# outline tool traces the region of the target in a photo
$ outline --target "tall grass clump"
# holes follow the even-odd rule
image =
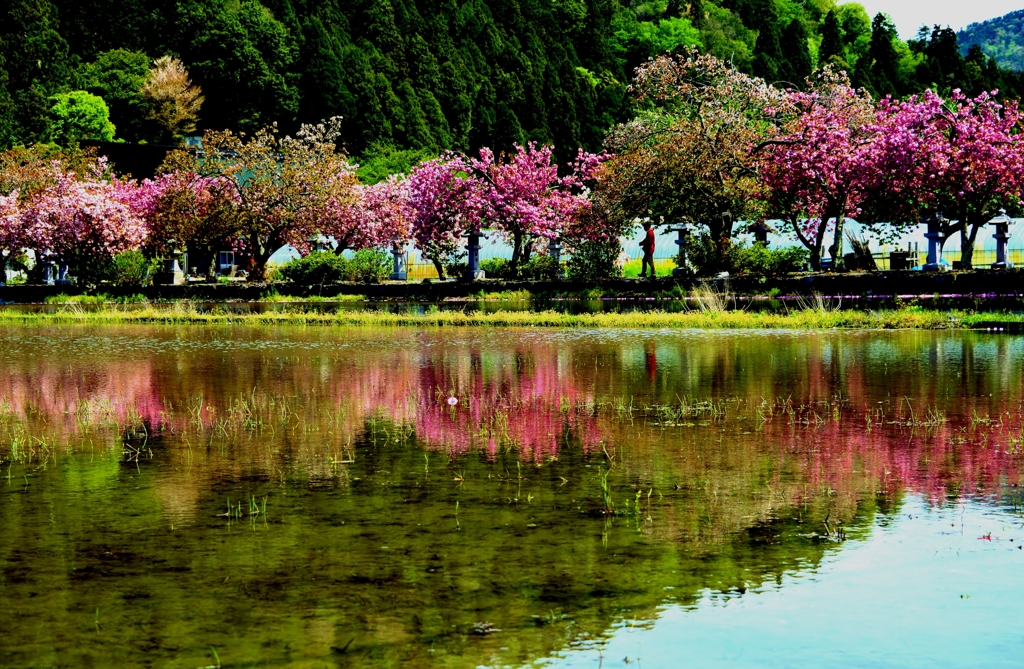
[[[525,311],[464,312],[429,309],[424,313],[351,310],[320,312],[302,309],[255,313],[233,313],[227,310],[200,312],[193,303],[177,302],[166,305],[145,305],[131,309],[121,309],[109,304],[93,310],[65,308],[56,313],[34,313],[0,308],[0,324],[21,323],[109,324],[128,323],[357,326],[446,326],[645,328],[739,329],[935,329],[968,328],[995,323],[1024,323],[1024,315],[1008,313],[973,314],[964,312],[915,309],[877,311],[801,309],[782,314],[722,309],[723,295],[708,296],[704,309],[673,313],[662,311],[620,313],[612,312],[575,314],[552,311],[529,312]]]

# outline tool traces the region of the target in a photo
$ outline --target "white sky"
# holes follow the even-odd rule
[[[972,23],[998,17],[1013,11],[1024,9],[1024,0],[854,0],[863,5],[871,17],[881,11],[889,14],[893,19],[901,37],[905,39],[914,37],[922,24],[932,25],[937,24],[959,30]],[[837,4],[844,4],[841,0],[837,0]]]

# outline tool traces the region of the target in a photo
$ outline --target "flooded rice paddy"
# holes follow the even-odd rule
[[[1024,522],[1020,484],[1024,452],[1024,337],[972,332],[738,332],[508,329],[391,329],[135,325],[84,327],[13,326],[0,333],[0,667],[333,667],[1020,666],[1024,637],[1015,615],[1024,592]]]

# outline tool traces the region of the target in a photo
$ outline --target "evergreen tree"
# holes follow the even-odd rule
[[[799,87],[803,86],[806,77],[810,76],[813,68],[808,42],[808,37],[803,22],[796,18],[791,21],[783,32],[781,43],[783,57],[788,66],[783,79]]]
[[[879,98],[878,92],[872,78],[871,67],[871,59],[867,56],[863,56],[858,60],[850,77],[851,85],[856,89],[863,89],[869,92],[873,98]]]
[[[843,67],[848,67],[846,60],[842,34],[834,8],[828,12],[820,28],[822,39],[819,49],[818,58],[818,68],[822,67],[831,62],[836,63]]]
[[[302,31],[304,37],[301,52],[302,71],[299,86],[299,93],[301,100],[299,119],[304,122],[315,122],[335,116],[341,116],[347,121],[356,114],[356,101],[346,84],[342,59],[339,55],[340,47],[328,32],[318,17],[314,16],[305,20]]]
[[[8,122],[13,129],[9,132],[13,142],[33,142],[42,140],[48,135],[49,96],[67,89],[72,79],[71,61],[67,43],[59,33],[57,19],[53,6],[44,0],[9,0],[5,8],[0,9],[0,49],[6,61],[7,89],[13,109]]]
[[[926,62],[927,66],[926,74],[930,79],[930,84],[937,87],[944,92],[963,85],[965,78],[964,60],[959,49],[956,32],[949,28],[940,28],[937,24],[933,29],[930,39],[925,49]],[[928,85],[922,80],[921,84]]]
[[[0,50],[0,147],[7,147],[13,144],[15,140],[14,134],[15,126],[15,106],[8,89],[8,84],[9,78],[5,67],[6,61],[1,50]]]
[[[758,31],[758,37],[755,46],[754,74],[770,82],[774,82],[779,79],[780,73],[784,74],[791,70],[783,55],[780,40],[781,35],[778,24],[778,13],[773,0],[754,0],[747,3],[746,9],[749,25]]]
[[[807,27],[820,21],[819,66],[831,62],[850,71],[852,81],[873,91],[906,94],[928,87],[1015,91],[1022,88],[1022,74],[1002,70],[977,49],[960,58],[952,31],[932,30],[907,44],[921,63],[915,77],[898,81],[900,46],[888,20],[871,21],[857,4],[840,5],[824,16],[811,5],[773,0],[669,0],[663,13],[654,13],[649,4],[599,0],[329,0],[8,0],[0,9],[0,145],[46,138],[51,96],[81,89],[104,98],[120,136],[133,141],[151,137],[135,96],[144,62],[170,54],[181,60],[206,97],[199,120],[200,129],[250,130],[274,122],[290,134],[298,123],[343,116],[341,143],[353,154],[455,150],[472,152],[484,144],[507,148],[512,142],[531,140],[555,144],[560,163],[573,157],[578,146],[598,151],[608,129],[632,113],[627,93],[634,67],[659,54],[689,43],[769,79],[799,86],[812,68]]]
[[[257,2],[248,0],[232,11],[218,0],[182,0],[178,5],[178,27],[181,57],[188,66],[195,81],[205,91],[216,92],[216,102],[203,108],[204,127],[219,128],[234,128],[251,131],[275,121],[291,125],[298,111],[298,81],[301,74],[290,70],[298,49],[288,30]]]
[[[688,15],[693,26],[699,29],[705,28],[705,9],[702,0],[690,0]]]
[[[102,98],[109,109],[110,120],[117,129],[117,137],[132,142],[143,140],[153,141],[155,133],[146,121],[146,108],[141,91],[149,74],[150,58],[144,53],[118,49],[99,53],[95,61],[82,67],[79,75],[81,86],[87,91]]]
[[[871,78],[876,94],[880,96],[891,95],[897,95],[903,87],[900,79],[899,66],[899,58],[894,45],[894,40],[898,39],[896,29],[890,18],[883,13],[879,13],[873,18],[871,40],[869,50],[866,58],[871,64],[870,70]]]

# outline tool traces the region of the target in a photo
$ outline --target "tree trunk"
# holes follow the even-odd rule
[[[208,255],[208,259],[207,268],[205,273],[208,280],[211,281],[215,281],[218,269],[218,252],[211,250],[211,247],[207,247],[206,251]],[[183,269],[187,272],[187,268],[183,268]],[[201,265],[197,265],[198,268]]]
[[[523,233],[516,231],[513,234],[513,249],[510,261],[510,268],[512,275],[517,277],[519,272],[519,265],[521,260],[523,243]]]
[[[820,250],[816,259],[814,254],[815,248],[814,243],[806,238],[799,226],[799,218],[796,216],[787,219],[793,229],[798,240],[811,252],[811,256],[809,260],[812,270],[816,271],[820,271]]]
[[[446,280],[445,271],[443,265],[438,259],[432,257],[431,260],[438,274],[440,280]]]
[[[831,219],[827,212],[819,226],[815,234],[813,245],[811,248],[811,255],[810,262],[813,271],[820,272],[822,267],[822,252],[827,225],[827,221]]]
[[[977,234],[984,225],[984,222],[977,222],[969,223],[965,221],[961,230],[961,269],[973,269],[973,255]],[[983,217],[980,221],[984,221]]]
[[[253,282],[262,281],[266,279],[266,270],[269,259],[277,249],[285,245],[280,236],[282,232],[278,231],[268,236],[268,238],[261,243],[259,239],[255,237],[249,239],[253,249],[253,265],[252,270],[247,280]]]
[[[845,265],[843,259],[843,233],[845,221],[845,216],[838,216],[832,245],[829,248],[832,261],[832,265],[833,271],[839,271],[845,269]]]
[[[712,242],[714,248],[715,256],[711,270],[713,274],[722,271],[726,263],[726,259],[733,226],[733,220],[730,212],[726,211],[714,218],[712,222],[708,224],[709,231]]]
[[[533,237],[529,237],[524,240],[523,247],[521,262],[524,264],[528,264],[532,255],[534,238]]]

